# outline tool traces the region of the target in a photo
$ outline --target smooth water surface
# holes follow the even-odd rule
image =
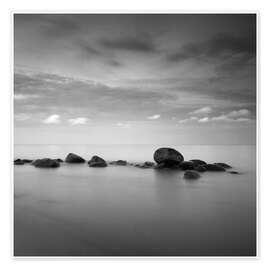
[[[234,175],[224,172],[205,172],[199,180],[193,181],[184,180],[182,171],[168,170],[141,169],[129,166],[109,166],[105,168],[90,168],[85,164],[73,165],[64,163],[58,169],[39,169],[30,165],[14,166],[14,255],[19,256],[71,256],[126,255],[191,256],[256,256],[256,155],[255,146],[172,146],[183,154],[186,160],[197,158],[210,162],[227,162],[242,174]],[[151,161],[153,153],[159,146],[149,145],[130,146],[108,145],[101,146],[93,145],[15,145],[15,158],[38,158],[42,157],[63,158],[70,152],[78,153],[88,160],[96,153],[107,160],[125,159],[131,162]]]

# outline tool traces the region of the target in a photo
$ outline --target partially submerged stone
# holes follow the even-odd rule
[[[40,168],[56,168],[60,166],[60,163],[57,161],[53,159],[48,158],[44,158],[42,159],[38,159],[33,161],[32,163],[35,167]]]
[[[145,169],[150,168],[152,168],[156,165],[154,164],[156,163],[147,161],[141,164],[136,164],[135,166],[139,168]]]
[[[172,148],[160,148],[156,150],[154,154],[154,160],[155,160],[157,164],[163,164],[164,167],[169,167],[167,168],[173,167],[180,164],[180,163],[184,161],[184,159],[183,155],[176,150]]]
[[[190,180],[196,179],[200,178],[200,174],[198,172],[190,170],[187,170],[184,174],[184,178]]]
[[[16,159],[15,161],[14,159],[14,165],[24,165],[24,161],[20,159]]]
[[[106,161],[102,158],[97,156],[93,156],[88,162],[89,167],[107,167],[107,165]]]
[[[204,165],[199,165],[194,168],[194,169],[199,172],[203,172],[207,171],[207,170]]]
[[[213,163],[216,165],[223,167],[224,169],[228,169],[233,168],[231,166],[225,163]]]
[[[184,161],[180,163],[179,168],[183,170],[192,170],[194,169],[194,165],[193,162],[189,161]]]
[[[23,159],[21,160],[25,163],[30,163],[34,161],[30,159],[29,159]]]
[[[205,167],[207,171],[214,171],[218,172],[225,171],[225,170],[222,166],[215,164],[207,164],[203,166]]]
[[[85,161],[86,160],[81,157],[73,153],[69,153],[65,159],[65,162],[70,163],[84,163]]]
[[[208,164],[204,161],[199,159],[193,159],[189,161],[191,162],[195,165],[194,166],[204,165]]]
[[[235,171],[229,171],[230,174],[239,174],[239,172]]]
[[[118,161],[114,161],[110,162],[111,165],[126,166],[127,165],[127,161],[123,160],[116,160]]]

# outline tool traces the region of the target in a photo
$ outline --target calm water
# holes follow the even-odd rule
[[[86,164],[74,165],[63,164],[58,169],[39,169],[30,165],[14,166],[14,245],[15,255],[40,256],[48,255],[52,256],[131,255],[147,255],[220,256],[224,255],[235,256],[256,255],[256,146],[173,146],[183,154],[185,159],[200,158],[208,162],[227,162],[242,174],[234,175],[227,173],[205,172],[198,181],[188,181],[183,179],[183,172],[167,170],[141,169],[133,167],[111,166],[104,168],[89,168]],[[132,162],[152,161],[153,152],[160,146],[148,145],[131,146],[107,145],[102,146],[86,145],[15,145],[15,158],[38,158],[43,157],[64,158],[68,152],[74,152],[89,160],[95,153],[108,160],[125,159]]]

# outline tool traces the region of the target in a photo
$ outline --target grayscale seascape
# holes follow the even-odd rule
[[[14,256],[238,256],[257,256],[257,186],[256,149],[257,105],[256,101],[257,17],[256,13],[192,14],[142,14],[100,14],[14,13],[14,19],[14,175],[13,179],[14,217]]]

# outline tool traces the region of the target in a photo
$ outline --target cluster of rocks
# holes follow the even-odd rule
[[[144,169],[152,168],[159,169],[177,169],[185,171],[184,176],[185,179],[198,179],[201,173],[208,171],[219,172],[223,172],[233,167],[225,163],[213,163],[209,164],[202,160],[198,159],[193,159],[185,162],[183,155],[176,150],[172,148],[158,148],[155,152],[153,157],[156,163],[149,161],[142,163],[129,163],[125,160],[112,161],[108,163],[102,158],[96,155],[91,158],[87,163],[89,167],[107,167],[108,165],[123,166],[133,166]],[[22,165],[28,162],[38,168],[56,168],[60,166],[60,163],[64,162],[74,164],[84,163],[87,161],[85,159],[73,153],[69,153],[66,157],[64,161],[61,158],[55,159],[46,158],[33,160],[27,159],[18,159],[14,160],[14,165]],[[238,174],[238,171],[228,171],[229,173],[234,174]]]

